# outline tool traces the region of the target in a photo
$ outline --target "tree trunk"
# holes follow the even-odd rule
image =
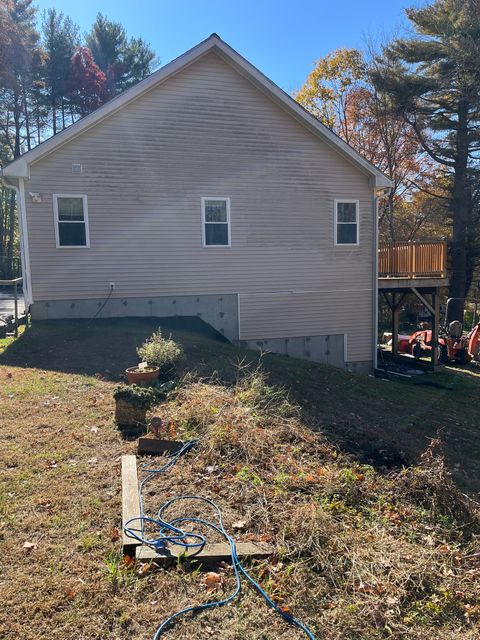
[[[31,149],[30,125],[29,114],[26,92],[25,89],[23,89],[23,108],[25,120],[26,137],[27,145],[27,150],[30,151]]]
[[[391,242],[396,242],[396,236],[394,220],[395,213],[394,210],[394,201],[395,195],[392,190],[388,195],[387,205],[388,211],[388,220],[389,224],[390,238]]]
[[[458,116],[458,126],[456,140],[456,155],[454,171],[451,207],[453,216],[453,231],[451,249],[451,262],[452,266],[450,280],[449,297],[460,299],[451,305],[451,318],[463,322],[464,303],[467,292],[467,234],[469,201],[467,187],[467,170],[469,146],[468,141],[468,102],[462,99],[459,103]]]
[[[14,159],[20,157],[21,153],[21,119],[22,105],[21,100],[19,95],[15,93],[14,96],[13,114],[14,124]]]
[[[56,101],[54,97],[52,97],[52,126],[53,134],[54,136],[57,132],[57,116],[56,105]]]
[[[36,117],[37,133],[37,144],[38,146],[41,142],[41,132],[40,113],[40,109],[39,100],[37,99]]]

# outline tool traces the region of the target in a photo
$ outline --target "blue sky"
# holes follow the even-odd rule
[[[419,6],[419,0],[238,0],[120,0],[33,0],[41,11],[52,6],[68,15],[81,27],[82,33],[88,30],[99,10],[113,20],[119,21],[125,26],[129,35],[142,37],[150,43],[164,64],[215,32],[263,72],[288,92],[298,88],[310,71],[316,59],[339,47],[362,47],[366,37],[371,36],[377,39],[399,33],[408,24],[403,10],[407,6]]]

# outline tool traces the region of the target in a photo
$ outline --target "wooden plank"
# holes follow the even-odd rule
[[[138,485],[137,464],[135,455],[122,455],[122,536],[123,552],[133,557],[135,554],[135,548],[142,543],[126,535],[124,531],[124,526],[129,520],[140,516],[140,506],[138,494]]]
[[[413,287],[411,287],[412,291],[415,295],[422,303],[432,316],[433,317],[435,317],[435,309],[430,304],[418,290],[417,288]]]
[[[231,559],[230,547],[228,543],[211,543],[206,545],[200,551],[193,549],[186,552],[186,557],[208,563],[219,562]],[[136,560],[147,562],[152,561],[162,563],[171,560],[175,560],[184,553],[184,548],[174,545],[170,545],[170,548],[157,553],[152,547],[143,546],[136,548]],[[274,550],[272,546],[264,543],[238,542],[236,546],[238,556],[245,557],[245,556],[261,558],[271,556]]]
[[[158,455],[164,453],[175,453],[182,447],[184,443],[180,441],[165,440],[154,438],[139,438],[138,445],[138,455]]]

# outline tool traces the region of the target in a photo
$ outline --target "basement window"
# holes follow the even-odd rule
[[[359,245],[359,200],[335,200],[335,245]]]
[[[230,198],[205,198],[202,198],[202,226],[203,246],[231,246],[230,227]]]
[[[56,248],[89,248],[88,210],[87,195],[53,194],[53,203],[55,222]]]

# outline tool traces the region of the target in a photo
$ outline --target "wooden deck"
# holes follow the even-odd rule
[[[447,243],[443,241],[424,242],[382,243],[379,246],[378,259],[379,279],[395,278],[408,279],[428,278],[437,279],[445,279],[447,274]]]
[[[398,355],[398,341],[400,314],[406,296],[414,295],[430,315],[430,321],[432,333],[431,366],[434,371],[438,366],[438,351],[436,347],[438,338],[440,319],[440,289],[448,285],[447,272],[447,243],[443,241],[422,242],[384,243],[379,244],[378,261],[378,290],[390,308],[392,321],[392,357],[396,359]]]

